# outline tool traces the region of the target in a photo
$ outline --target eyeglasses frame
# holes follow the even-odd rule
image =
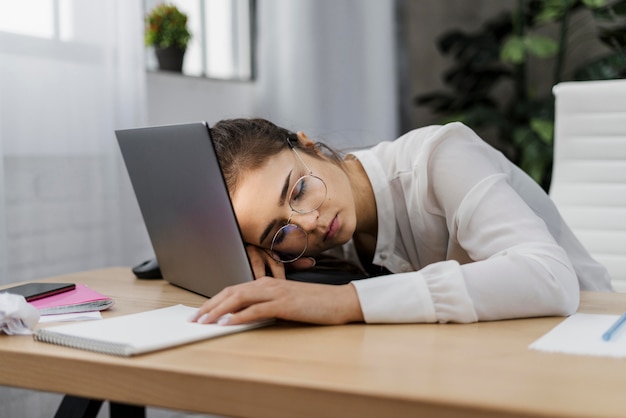
[[[297,151],[295,146],[291,142],[295,138],[288,137],[286,141],[289,147],[294,153],[298,159],[309,173],[298,178],[291,189],[288,195],[289,197],[288,201],[291,211],[286,223],[277,230],[272,239],[270,249],[271,254],[273,259],[282,263],[285,264],[291,263],[296,261],[302,257],[308,248],[308,232],[296,224],[291,222],[294,215],[294,213],[303,214],[307,214],[315,211],[320,208],[326,199],[327,193],[327,185],[323,179],[313,174],[313,172],[305,162]],[[304,211],[294,209],[291,204],[291,197],[295,187],[304,177],[310,177],[318,179],[324,185],[325,193],[324,199],[314,208]],[[275,253],[272,248],[277,237],[280,232],[289,225],[293,225],[304,232],[305,236],[305,243],[304,248],[298,256],[289,260],[283,260],[274,256]]]

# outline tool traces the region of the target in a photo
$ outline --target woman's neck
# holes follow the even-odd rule
[[[350,180],[355,203],[356,223],[355,235],[368,235],[376,240],[378,225],[376,203],[374,193],[368,177],[360,162],[356,159],[349,156],[345,161],[345,169]]]

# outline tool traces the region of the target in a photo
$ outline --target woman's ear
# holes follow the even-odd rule
[[[313,149],[317,154],[322,155],[321,151],[314,141],[313,141],[303,132],[299,131],[298,133],[297,131],[297,137],[299,142],[304,148]]]
[[[306,148],[310,148],[315,146],[315,143],[310,139],[308,137],[304,132],[299,131],[298,133],[297,131],[297,136],[298,140],[303,147]]]

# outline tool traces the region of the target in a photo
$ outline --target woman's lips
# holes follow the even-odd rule
[[[337,214],[332,220],[329,225],[326,233],[324,237],[324,241],[326,241],[332,239],[336,234],[339,228],[339,223]]]

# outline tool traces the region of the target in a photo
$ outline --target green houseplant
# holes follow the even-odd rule
[[[514,8],[486,21],[478,31],[470,33],[454,30],[446,32],[439,39],[438,46],[442,54],[453,58],[453,65],[442,75],[448,91],[436,91],[418,95],[415,100],[417,105],[430,107],[441,118],[443,123],[455,120],[461,121],[484,134],[515,163],[531,175],[547,191],[551,181],[553,149],[554,101],[551,89],[541,89],[530,79],[530,70],[541,73],[551,86],[562,81],[626,78],[626,0],[518,0]],[[572,68],[566,68],[566,57],[571,49],[585,47],[587,40],[597,39],[604,45],[606,52]],[[586,14],[591,16],[592,30],[586,30],[579,25],[581,18]],[[541,31],[553,28],[553,36]]]
[[[152,9],[145,19],[146,23],[145,32],[145,42],[147,46],[153,46],[159,63],[159,68],[162,70],[181,72],[185,52],[191,36],[187,26],[187,15],[181,12],[176,6],[163,3]]]

